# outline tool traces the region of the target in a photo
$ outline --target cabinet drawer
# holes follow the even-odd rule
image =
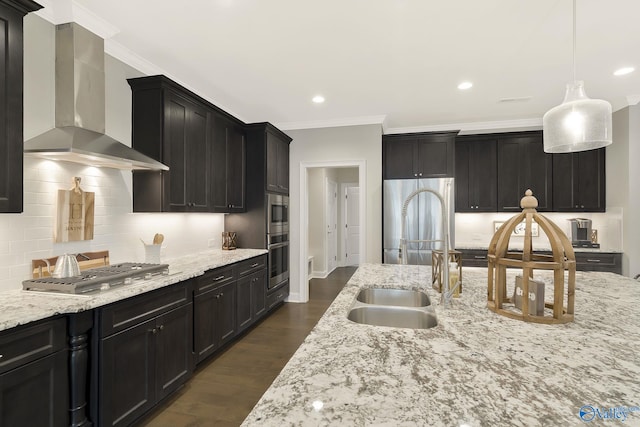
[[[235,280],[236,267],[233,265],[231,266],[223,267],[210,270],[203,275],[197,278],[196,281],[195,294],[199,294],[223,285]]]
[[[138,324],[153,317],[160,315],[191,301],[191,291],[190,282],[186,281],[179,284],[173,285],[132,298],[119,302],[107,306],[98,311],[101,337],[104,337]]]
[[[264,269],[266,266],[267,258],[265,254],[260,256],[256,257],[238,263],[238,272],[239,278],[255,272],[259,270]]]
[[[576,269],[580,271],[598,271],[611,272],[621,274],[621,262],[622,254],[618,253],[599,253],[575,252],[576,262]]]
[[[487,255],[488,251],[483,249],[473,249],[471,250],[467,249],[463,250],[459,249],[455,249],[461,252],[462,266],[465,267],[487,267],[487,261],[488,263]]]
[[[268,311],[274,307],[280,303],[284,301],[289,294],[289,283],[287,280],[286,284],[279,288],[278,288],[267,295],[266,305]]]
[[[0,373],[6,372],[14,368],[53,353],[64,348],[66,344],[66,318],[57,318],[59,319],[45,321],[18,327],[8,330],[0,334]]]

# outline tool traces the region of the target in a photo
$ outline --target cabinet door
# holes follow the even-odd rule
[[[606,208],[605,195],[605,148],[574,153],[553,154],[553,204],[554,210],[564,212],[604,212]]]
[[[456,142],[455,156],[456,160],[455,171],[455,182],[456,212],[495,212],[497,208],[497,156],[495,140],[466,140]]]
[[[3,76],[0,81],[0,213],[20,213],[23,209],[23,43],[23,16],[27,11],[19,11],[8,5],[0,4],[0,74]],[[14,7],[25,7],[17,2],[9,2],[14,3]]]
[[[253,319],[252,314],[252,286],[253,275],[248,275],[237,280],[237,293],[236,297],[237,301],[237,308],[236,312],[237,320],[237,330],[240,332],[245,329],[251,324]]]
[[[287,142],[279,140],[277,146],[277,183],[279,191],[288,194],[289,190],[289,145]]]
[[[217,323],[219,327],[218,334],[220,340],[220,344],[224,344],[234,337],[236,333],[236,308],[237,304],[236,299],[236,282],[235,282],[219,287],[219,292],[218,303],[220,308],[219,315],[217,319]]]
[[[254,322],[264,315],[266,312],[266,303],[267,281],[267,273],[265,269],[261,271],[253,274],[251,282],[251,307],[253,320]]]
[[[211,162],[213,166],[211,170],[212,177],[211,181],[212,197],[212,203],[214,211],[219,212],[226,212],[228,207],[227,196],[227,178],[228,172],[227,151],[228,131],[229,127],[228,122],[219,116],[213,116],[212,121],[212,139],[211,143],[212,149],[212,157]]]
[[[227,190],[226,193],[227,212],[245,212],[245,164],[246,142],[243,130],[238,126],[233,125],[228,129],[226,145],[226,177],[225,181]]]
[[[156,371],[158,391],[157,400],[162,399],[180,386],[190,377],[193,370],[192,343],[192,304],[187,304],[159,317],[156,322],[157,337],[156,360]]]
[[[407,179],[417,177],[417,172],[414,172],[414,140],[401,140],[395,139],[389,140],[383,142],[384,166],[383,175],[384,179]]]
[[[266,134],[266,191],[279,192],[278,181],[278,143],[279,141],[277,137],[268,132]]]
[[[115,425],[129,425],[136,419],[154,406],[156,399],[156,339],[157,331],[155,318],[101,340],[100,344],[99,371],[99,401],[98,405],[99,415],[98,425],[110,426]]]
[[[165,131],[164,148],[165,160],[170,168],[165,174],[165,198],[168,202],[168,210],[176,212],[193,211],[207,211],[208,175],[208,163],[206,135],[207,131],[207,115],[204,109],[171,92],[167,92],[165,102]]]
[[[414,176],[416,172],[420,178],[454,177],[454,146],[455,136],[451,134],[449,135],[431,135],[418,138],[414,155]]]
[[[193,328],[194,350],[196,362],[200,362],[213,353],[218,348],[219,342],[216,333],[216,327],[220,309],[218,305],[218,293],[217,289],[212,289],[194,297],[194,302],[193,309],[194,313]]]
[[[521,212],[520,201],[527,189],[531,189],[534,195],[538,200],[538,211],[547,211],[551,210],[552,155],[544,152],[541,132],[531,135],[506,137],[498,141],[498,211],[511,212]]]
[[[0,426],[48,426],[52,427],[69,425],[68,407],[69,385],[67,351],[60,351],[0,375]]]
[[[209,167],[208,156],[210,148],[207,139],[207,111],[203,108],[195,107],[189,112],[188,121],[187,145],[185,185],[187,189],[187,204],[190,211],[206,212],[209,211]]]

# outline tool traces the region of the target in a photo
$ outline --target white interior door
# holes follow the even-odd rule
[[[327,208],[326,216],[327,248],[327,274],[333,271],[337,266],[337,249],[338,245],[337,230],[337,211],[338,207],[337,198],[337,183],[327,179],[327,190],[326,194],[327,200],[326,206]]]
[[[360,200],[360,190],[358,186],[350,185],[345,188],[345,210],[344,214],[345,222],[345,265],[350,266],[359,265],[360,259],[360,220],[359,210]]]

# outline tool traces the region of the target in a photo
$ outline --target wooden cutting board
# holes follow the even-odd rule
[[[58,190],[56,217],[56,225],[54,229],[54,242],[62,242],[86,240],[92,240],[94,233],[94,219],[95,193],[83,191],[79,187],[69,190]]]

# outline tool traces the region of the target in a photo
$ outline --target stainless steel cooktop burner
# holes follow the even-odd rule
[[[115,287],[132,284],[134,280],[147,280],[153,277],[151,276],[163,274],[165,275],[169,273],[168,264],[130,263],[121,263],[108,266],[95,268],[83,271],[81,275],[67,278],[56,278],[50,277],[26,280],[22,282],[24,290],[52,291],[64,293],[72,293],[77,294],[109,289]]]

